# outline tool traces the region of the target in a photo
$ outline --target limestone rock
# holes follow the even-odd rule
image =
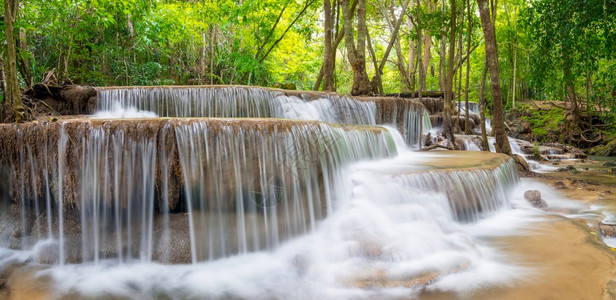
[[[559,181],[555,183],[554,182],[554,187],[558,189],[565,189],[567,188],[564,182],[560,181]]]
[[[602,222],[600,222],[599,225],[599,231],[603,236],[612,238],[615,237],[616,237],[616,224],[610,224]]]
[[[547,202],[541,198],[541,194],[540,191],[536,190],[529,190],[524,193],[524,197],[533,207],[543,209],[547,208],[548,206]]]
[[[603,146],[597,146],[591,149],[590,152],[591,155],[606,156],[616,156],[616,139]]]

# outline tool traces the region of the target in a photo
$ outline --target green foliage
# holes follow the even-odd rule
[[[586,75],[586,72],[596,72],[599,61],[614,59],[614,38],[616,34],[616,6],[602,0],[590,0],[586,1],[574,0],[532,0],[530,5],[523,12],[524,23],[533,43],[531,62],[533,79],[532,83],[540,91],[548,96],[556,95],[562,98],[562,82],[568,78],[561,77],[567,69],[571,71],[572,81],[579,79],[579,75]]]
[[[544,142],[549,140],[553,140],[556,138],[560,138],[560,126],[565,122],[565,111],[561,108],[553,108],[548,110],[532,109],[525,105],[523,105],[518,109],[524,113],[521,119],[530,123],[534,134],[538,141]]]
[[[541,145],[539,143],[535,142],[534,144],[533,142],[532,153],[532,158],[536,160],[542,160],[542,156],[541,154],[540,147]]]
[[[311,89],[321,69],[323,50],[323,27],[322,2],[313,2],[299,19],[291,25],[308,0],[213,0],[209,1],[89,0],[23,0],[16,25],[25,35],[25,48],[18,51],[22,87],[42,80],[52,69],[58,79],[71,78],[74,82],[101,85],[224,84],[245,84],[271,86],[277,83],[294,84],[300,89]],[[511,109],[514,84],[516,88],[516,101],[528,99],[563,99],[563,67],[570,67],[580,96],[589,95],[589,110],[599,115],[605,124],[616,124],[616,89],[616,4],[603,0],[498,0],[496,25],[501,81],[506,108]],[[367,5],[367,26],[377,63],[383,58],[392,31],[387,21],[392,11],[397,16],[404,13],[399,39],[402,63],[412,75],[411,89],[418,89],[418,71],[416,67],[417,56],[410,62],[411,52],[420,43],[417,28],[432,38],[426,82],[428,90],[441,90],[439,79],[441,36],[448,34],[451,18],[448,4],[442,11],[443,1],[412,1],[407,11],[400,10],[401,1],[387,0],[382,1],[368,0]],[[473,5],[471,33],[467,32],[467,15],[455,30],[472,44],[469,100],[478,101],[481,78],[485,63],[483,35],[475,1],[469,1]],[[527,116],[539,137],[558,134],[558,122],[564,118],[564,110],[554,109]],[[397,64],[400,59],[393,48],[381,76],[385,92],[397,92],[409,88],[403,81]],[[344,40],[337,48],[335,80],[337,90],[345,94],[351,89],[353,71],[346,58]],[[371,54],[366,52],[368,75],[374,77],[375,69]],[[485,92],[489,112],[492,102],[488,79]],[[457,0],[460,22],[463,0]],[[340,19],[334,31],[338,33],[344,23]],[[516,66],[516,83],[512,82],[514,62]],[[590,74],[590,88],[586,88],[586,74]],[[464,55],[457,52],[456,59]]]
[[[298,81],[308,77],[302,72],[305,62],[314,63],[316,56],[309,53],[310,45],[303,42],[315,31],[314,20],[315,5],[309,8],[304,18],[289,30],[280,44],[275,46],[273,42],[280,38],[291,21],[298,14],[304,3],[297,1],[245,1],[240,4],[230,0],[201,1],[197,2],[172,1],[118,0],[107,1],[93,0],[62,0],[58,1],[24,0],[17,26],[26,30],[28,50],[20,52],[23,61],[32,64],[32,74],[21,74],[30,76],[34,81],[40,81],[47,72],[53,70],[58,78],[68,77],[78,83],[90,83],[102,85],[181,84],[226,83],[267,85],[273,74],[279,74],[286,64],[294,64],[293,77]],[[272,50],[267,57],[260,48]],[[279,14],[283,8],[285,13]]]

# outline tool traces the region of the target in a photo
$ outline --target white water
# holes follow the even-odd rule
[[[252,87],[233,87],[214,86],[210,87],[141,87],[107,88],[99,89],[97,99],[97,112],[94,117],[99,119],[110,118],[142,118],[158,116],[163,117],[213,117],[236,118],[279,118],[323,121],[351,125],[377,125],[377,114],[389,123],[397,124],[408,144],[415,149],[421,148],[423,134],[431,130],[431,124],[427,110],[413,105],[401,105],[405,109],[399,117],[399,109],[392,110],[389,115],[382,115],[377,109],[376,103],[372,101],[359,101],[345,96],[325,95],[318,99],[311,101],[294,96],[287,96],[281,91]]]
[[[134,118],[157,118],[158,116],[156,113],[148,111],[140,110],[136,108],[132,107],[123,107],[117,103],[114,103],[110,110],[102,110],[97,112],[89,118],[96,119],[111,119]]]
[[[426,290],[451,291],[465,294],[482,287],[511,284],[532,274],[532,269],[516,267],[514,261],[484,239],[488,237],[512,235],[529,226],[540,212],[526,206],[520,195],[524,189],[509,190],[505,198],[514,197],[514,204],[522,209],[513,210],[504,206],[474,223],[458,223],[446,194],[435,192],[432,186],[412,187],[399,177],[401,172],[418,162],[437,158],[397,149],[401,155],[392,159],[358,163],[348,167],[340,184],[342,191],[336,194],[333,213],[317,223],[314,231],[286,242],[268,251],[259,251],[191,265],[163,265],[144,261],[130,264],[117,264],[113,261],[56,266],[38,273],[51,276],[54,289],[59,295],[75,292],[85,297],[126,297],[132,299],[153,298],[164,295],[174,299],[195,298],[292,299],[382,299],[412,298],[420,295],[425,284]],[[14,252],[9,255],[5,250],[0,252],[0,266],[7,262],[8,257],[24,259],[35,252]],[[421,276],[428,278],[428,283],[404,285]],[[393,136],[399,146],[402,138]]]
[[[62,203],[65,195],[79,195],[81,211],[80,245],[76,247],[67,244],[62,228],[71,229],[68,221],[62,218],[62,206],[47,204],[49,234],[32,247],[24,242],[21,251],[0,250],[0,268],[12,260],[40,262],[50,249],[60,251],[58,265],[45,267],[37,274],[50,276],[55,294],[62,295],[73,293],[94,298],[114,296],[136,299],[164,297],[178,298],[313,299],[358,299],[407,298],[419,295],[423,289],[466,293],[485,286],[510,284],[527,276],[530,271],[520,267],[485,238],[517,234],[512,228],[523,229],[538,212],[519,203],[519,190],[513,191],[517,178],[512,162],[492,170],[415,173],[425,168],[419,164],[439,157],[407,151],[403,140],[427,127],[425,115],[405,114],[407,132],[403,135],[392,129],[386,134],[366,129],[356,130],[322,124],[269,128],[261,124],[251,125],[242,120],[245,127],[209,124],[202,120],[182,120],[163,124],[145,123],[135,127],[82,126],[73,137],[63,130],[57,148],[57,161],[49,161],[52,177],[39,184]],[[374,102],[359,106],[345,100],[323,99],[310,102],[253,89],[251,99],[259,99],[254,111],[258,114],[281,109],[284,117],[341,122],[347,117],[374,125]],[[168,185],[177,173],[167,162],[176,150],[181,166],[186,214],[169,213]],[[199,110],[180,101],[163,109],[158,98],[145,103],[162,110],[185,111],[189,115]],[[187,225],[187,230],[166,231],[156,243],[154,221],[166,228],[178,218]],[[243,117],[248,112],[235,105],[213,102],[199,109],[217,109]],[[45,149],[25,149],[19,167],[27,165],[24,159],[30,155],[30,165],[51,154]],[[191,264],[165,265],[156,263],[187,249]],[[73,256],[77,248],[84,263],[64,264],[65,256]],[[241,92],[231,91],[229,101],[243,101]],[[160,206],[162,221],[153,219],[154,206]],[[71,180],[77,181],[77,190],[63,190]],[[262,108],[272,96],[279,104]],[[204,96],[188,89],[188,99]],[[54,207],[60,222],[50,222]],[[20,179],[30,174],[25,168],[20,168]],[[64,176],[71,167],[77,176]],[[133,102],[133,94],[122,96]],[[178,252],[168,249],[170,244],[178,248]],[[159,171],[162,183],[154,178]],[[512,210],[512,205],[523,209]]]
[[[467,139],[464,139],[464,143],[466,151],[481,151],[480,147],[471,140]]]

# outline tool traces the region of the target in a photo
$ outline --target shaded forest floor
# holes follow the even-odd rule
[[[505,118],[507,130],[510,136],[537,144],[554,143],[566,144],[582,149],[589,155],[608,156],[616,156],[616,126],[612,119],[600,116],[610,116],[609,110],[599,111],[599,107],[589,111],[584,107],[580,109],[580,116],[579,125],[574,125],[571,107],[569,103],[561,101],[537,101],[530,100],[518,103],[516,109],[510,109]]]

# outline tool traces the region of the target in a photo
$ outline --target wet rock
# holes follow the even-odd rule
[[[546,201],[541,198],[541,194],[540,191],[536,190],[529,190],[524,193],[524,197],[533,207],[543,209],[548,207],[548,205]]]
[[[563,149],[558,148],[554,147],[549,147],[541,146],[539,149],[542,155],[561,155],[565,154],[565,150]]]
[[[603,146],[597,146],[591,149],[590,152],[591,155],[604,156],[616,156],[616,139]]]
[[[430,132],[429,131],[425,137],[424,147],[425,146],[431,146],[433,143],[432,137]]]
[[[616,237],[616,224],[610,224],[602,222],[600,222],[599,225],[599,231],[602,236],[613,238],[611,237]]]
[[[569,172],[573,174],[575,174],[579,173],[579,169],[578,171],[574,166],[570,165],[569,166],[557,169],[558,172]]]
[[[513,154],[513,157],[519,170],[522,171],[529,171],[530,169],[528,164],[524,158],[519,155],[515,154]]]
[[[566,187],[565,183],[561,181],[557,181],[559,182],[554,183],[554,187],[558,189],[565,189]]]
[[[558,153],[566,156],[566,158],[584,159],[587,158],[587,155],[579,149],[574,147],[558,143],[547,143],[541,146],[546,149],[546,150],[554,152],[556,151],[561,153]],[[557,153],[553,153],[551,154],[555,154]]]

